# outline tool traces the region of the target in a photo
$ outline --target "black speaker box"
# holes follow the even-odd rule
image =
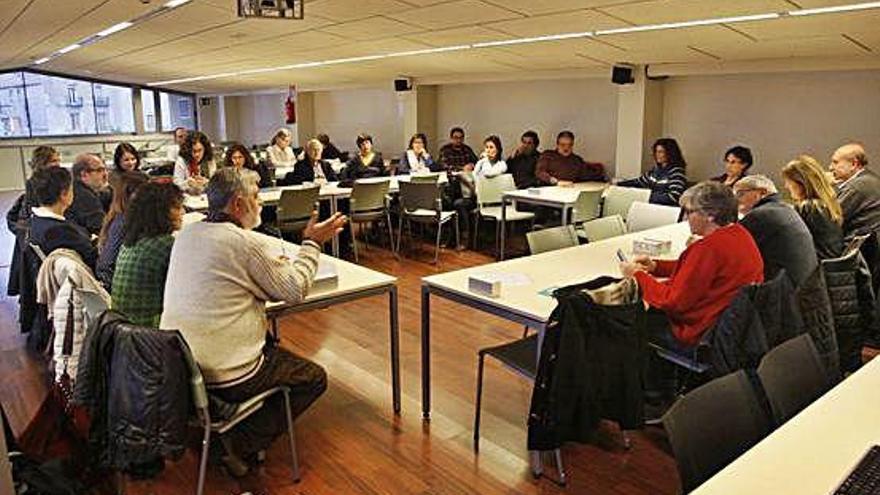
[[[615,84],[630,84],[634,83],[633,72],[632,67],[625,66],[619,65],[614,65],[612,71],[612,82]]]
[[[395,91],[401,92],[402,91],[408,91],[412,89],[412,84],[410,79],[394,79],[394,85]]]

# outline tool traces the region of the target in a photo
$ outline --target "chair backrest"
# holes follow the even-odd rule
[[[853,237],[847,245],[844,251],[844,254],[849,254],[855,251],[860,250],[862,246],[869,238],[873,234],[869,233],[858,235]]]
[[[813,341],[809,335],[803,334],[779,345],[765,355],[757,369],[757,373],[768,399],[776,424],[780,426],[826,392],[829,386],[828,377]]]
[[[527,240],[531,254],[535,254],[580,245],[575,228],[571,223],[564,226],[549,228],[526,233]]]
[[[277,209],[278,222],[286,222],[299,221],[308,219],[315,208],[315,203],[319,200],[320,188],[319,184],[312,187],[297,189],[284,189],[281,194]]]
[[[389,180],[374,181],[355,181],[353,187],[350,198],[350,209],[351,213],[356,213],[380,210],[384,208],[386,204],[386,198],[389,188]]]
[[[613,216],[599,218],[586,222],[582,223],[582,229],[589,242],[595,242],[604,239],[619,236],[626,233],[626,227],[622,219],[618,214]]]
[[[438,183],[440,174],[438,173],[432,173],[428,174],[414,174],[410,175],[410,181],[414,183]]]
[[[622,218],[625,218],[629,211],[631,204],[636,201],[648,202],[650,197],[650,189],[623,187],[611,185],[606,191],[603,202],[602,213],[603,217],[618,215]]]
[[[582,223],[599,217],[603,191],[601,190],[593,191],[582,191],[579,195],[572,212],[572,217],[571,221],[574,223]]]
[[[429,183],[407,182],[403,181],[399,183],[399,199],[401,209],[405,212],[409,212],[420,209],[432,210],[438,212],[442,210],[441,197],[441,191],[438,183]]]
[[[477,202],[480,206],[500,204],[502,199],[502,194],[507,191],[517,190],[512,174],[504,174],[490,178],[485,177],[475,180],[475,186],[477,198]]]
[[[695,389],[677,401],[662,418],[677,464],[684,494],[690,492],[738,457],[763,438],[769,431],[768,419],[745,372],[739,371],[711,381]]]
[[[653,204],[639,201],[635,201],[631,204],[627,215],[626,224],[628,232],[637,232],[666,225],[670,225],[678,222],[681,214],[681,209],[677,207]]]
[[[92,323],[98,319],[102,313],[108,310],[109,306],[103,297],[95,292],[78,288],[75,290],[83,305],[84,317],[84,324],[85,328],[90,327]]]
[[[46,259],[47,255],[45,254],[40,246],[34,243],[28,243],[28,244],[31,249],[37,256],[41,263]]]
[[[200,369],[187,343],[181,334],[175,330],[180,344],[181,352],[184,357],[187,366],[190,372],[190,386],[194,407],[202,413],[207,414],[209,401],[208,394],[204,379]]]

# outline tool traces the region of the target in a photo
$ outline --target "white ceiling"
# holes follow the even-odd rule
[[[236,0],[194,0],[188,4],[44,64],[41,69],[137,83],[175,79],[299,63],[543,35],[617,28],[636,25],[763,13],[853,3],[859,0],[340,0],[305,0],[305,21],[240,19],[236,15]],[[796,57],[862,57],[875,60],[880,54],[880,9],[857,12],[616,35],[412,56],[224,78],[180,84],[172,87],[197,92],[243,91],[281,88],[292,82],[307,86],[362,84],[388,80],[396,76],[439,77],[589,69],[603,71],[616,62],[654,64],[780,59]],[[159,7],[165,0],[144,4],[139,0],[0,0],[0,68],[20,67],[108,27]]]

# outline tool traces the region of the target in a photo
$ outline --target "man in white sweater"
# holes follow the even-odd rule
[[[274,386],[285,385],[291,389],[291,405],[294,416],[300,415],[326,388],[326,374],[320,366],[287,350],[267,343],[265,305],[267,301],[302,301],[315,277],[321,245],[342,229],[347,218],[338,214],[316,224],[317,212],[304,231],[304,242],[293,260],[273,255],[267,248],[271,239],[251,230],[260,224],[260,206],[257,174],[226,168],[215,173],[207,187],[209,210],[205,221],[189,225],[179,233],[172,248],[165,290],[160,328],[180,330],[191,349],[213,394],[227,401],[240,402]],[[242,462],[268,447],[272,440],[286,429],[282,397],[276,396],[263,409],[225,435],[224,443],[228,451],[224,461],[234,474],[244,474],[248,466]]]

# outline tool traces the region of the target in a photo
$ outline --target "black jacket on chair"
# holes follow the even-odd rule
[[[528,450],[553,450],[566,441],[587,441],[601,418],[618,422],[622,429],[633,429],[643,425],[643,393],[642,374],[646,356],[645,310],[641,300],[635,304],[615,306],[599,305],[581,291],[585,289],[597,289],[617,280],[609,277],[601,277],[589,282],[559,289],[553,293],[558,302],[545,332],[531,403],[528,425]]]
[[[794,209],[780,201],[778,194],[772,194],[760,200],[740,222],[752,235],[762,255],[765,270],[764,275],[765,280],[771,280],[783,268],[788,274],[794,287],[798,287],[811,275],[818,265],[818,261],[815,250],[812,236],[804,222]]]
[[[820,358],[825,368],[831,385],[836,384],[840,379],[840,365],[838,341],[835,325],[835,319],[823,269],[819,267],[797,290],[797,298],[802,316],[805,332],[811,336],[816,347]]]
[[[307,158],[297,162],[294,167],[294,170],[286,174],[285,177],[277,181],[278,186],[297,185],[307,182],[315,182],[315,176],[314,168]],[[328,182],[333,182],[338,180],[337,175],[331,166],[327,161],[321,160],[321,167]]]
[[[860,253],[856,252],[851,255],[823,261],[821,266],[826,280],[828,293],[832,309],[840,355],[840,367],[842,372],[853,372],[861,366],[861,350],[865,339],[875,335],[877,327],[875,297],[871,284],[871,276],[869,268]]]
[[[794,291],[784,269],[778,272],[775,278],[762,284],[753,284],[743,287],[720,317],[714,328],[704,335],[703,344],[708,345],[707,358],[713,376],[720,376],[743,369],[756,368],[764,354],[777,345],[804,332],[804,323]]]
[[[122,470],[166,456],[177,457],[183,454],[190,403],[190,372],[185,361],[179,332],[137,326],[130,323],[119,313],[106,310],[88,330],[82,348],[74,392],[74,401],[86,407],[91,414],[90,442],[103,467]]]

